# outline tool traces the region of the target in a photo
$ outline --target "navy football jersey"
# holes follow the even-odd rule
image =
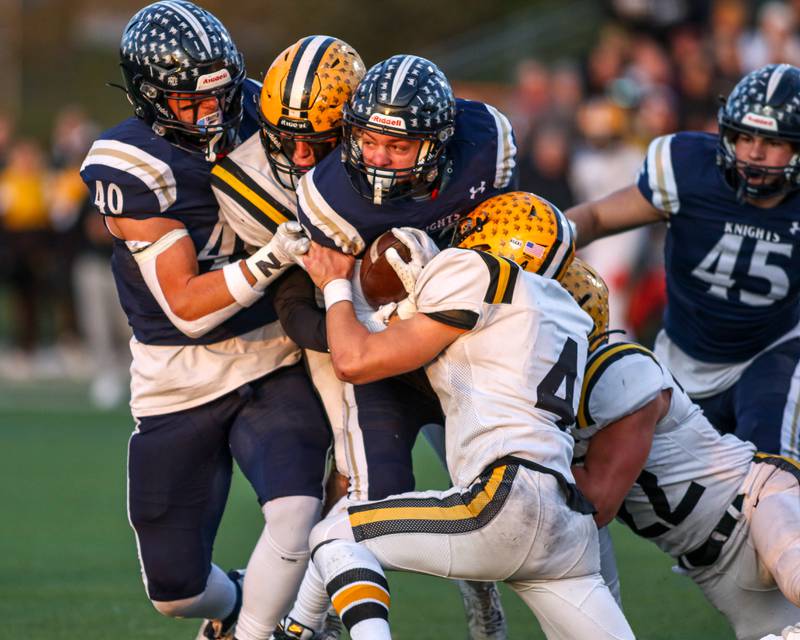
[[[794,193],[776,207],[765,209],[737,202],[733,189],[728,186],[716,164],[717,136],[704,133],[684,132],[657,138],[651,143],[638,180],[638,188],[647,200],[668,216],[669,229],[664,246],[668,301],[663,325],[670,339],[692,358],[711,363],[742,362],[754,356],[792,329],[800,319],[800,231],[800,201]]]
[[[301,179],[298,188],[298,218],[316,242],[330,247],[338,247],[346,252],[358,255],[378,236],[392,227],[408,226],[423,229],[433,236],[456,221],[460,216],[492,196],[512,190],[516,177],[516,148],[512,129],[506,117],[491,106],[479,102],[457,99],[456,105],[455,136],[446,148],[451,170],[444,177],[442,186],[436,197],[419,201],[410,199],[376,205],[363,197],[353,188],[339,152],[331,153]]]
[[[186,228],[195,246],[201,274],[248,256],[243,243],[220,219],[218,205],[210,186],[211,165],[202,154],[182,150],[156,134],[142,119],[132,117],[100,135],[91,148],[81,168],[81,175],[89,190],[95,206],[102,215],[140,219],[163,217],[180,221]],[[114,238],[112,267],[121,303],[137,340],[143,344],[170,345],[211,344],[246,333],[276,319],[269,292],[252,306],[237,313],[220,325],[199,338],[189,338],[171,323],[148,288],[133,255],[124,241]],[[257,128],[256,112],[259,83],[247,80],[243,89],[244,115],[239,137],[252,134]]]

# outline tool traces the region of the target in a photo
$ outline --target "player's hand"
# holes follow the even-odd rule
[[[284,265],[293,264],[297,264],[302,266],[301,256],[307,253],[309,249],[310,240],[298,221],[288,221],[279,225],[273,237],[267,245],[275,257]]]
[[[414,296],[410,295],[397,303],[396,313],[401,320],[407,320],[417,313],[417,309]]]
[[[392,228],[393,235],[405,245],[409,249],[411,256],[411,262],[423,267],[434,257],[439,253],[439,249],[429,235],[422,230],[411,227]]]
[[[432,239],[424,231],[410,227],[392,228],[392,233],[409,249],[411,260],[407,263],[401,258],[396,249],[392,248],[388,249],[385,254],[387,260],[398,276],[408,294],[412,294],[417,280],[423,268],[439,251]]]
[[[389,320],[392,315],[398,307],[398,303],[390,302],[381,306],[362,322],[371,333],[377,333],[384,330],[388,326]]]
[[[301,264],[301,256],[308,251],[310,241],[298,221],[287,221],[279,226],[270,241],[245,260],[245,265],[255,279],[254,288],[262,291],[282,273],[289,266],[293,264]]]
[[[304,266],[315,284],[320,290],[324,290],[326,284],[337,279],[351,279],[356,259],[351,255],[347,255],[337,250],[331,249],[312,241],[308,252],[303,258]]]

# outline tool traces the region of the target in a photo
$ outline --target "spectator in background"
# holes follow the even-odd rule
[[[570,142],[568,131],[561,125],[545,125],[534,132],[526,149],[520,154],[519,171],[519,185],[522,190],[532,192],[543,197],[562,209],[572,206],[575,201],[568,179]]]
[[[750,71],[771,63],[787,63],[795,65],[800,64],[800,39],[795,31],[796,25],[794,13],[790,7],[782,2],[768,2],[759,9],[758,16],[758,26],[756,30],[749,33],[742,39],[740,56],[745,72]]]
[[[592,98],[581,108],[578,115],[578,127],[582,140],[573,157],[569,179],[575,198],[581,202],[594,198],[588,194],[606,195],[630,183],[640,167],[644,152],[628,141],[630,124],[626,112],[608,98]],[[610,325],[616,327],[627,327],[625,320],[628,298],[628,285],[640,245],[645,241],[646,233],[641,230],[636,230],[593,243],[582,255],[597,270],[607,283],[610,291]]]
[[[99,408],[109,408],[119,405],[127,395],[130,354],[128,347],[131,331],[119,302],[110,266],[112,237],[105,228],[102,217],[97,215],[79,173],[81,163],[98,132],[97,127],[79,107],[67,106],[57,115],[53,131],[51,153],[53,180],[51,215],[58,240],[61,269],[58,281],[61,292],[70,292],[61,298],[65,313],[74,314],[74,321],[89,353],[91,382],[89,392],[92,403]]]
[[[549,70],[539,61],[531,59],[525,59],[518,64],[516,70],[516,88],[515,103],[512,109],[510,118],[517,140],[524,140],[528,138],[539,120],[550,109],[551,101],[551,82]]]
[[[61,109],[56,116],[51,141],[50,157],[51,169],[50,215],[54,236],[54,262],[59,266],[51,272],[56,333],[60,356],[67,359],[65,369],[70,372],[76,371],[76,365],[68,360],[76,360],[79,343],[79,330],[72,273],[77,255],[85,242],[83,230],[77,222],[82,209],[86,205],[87,193],[79,174],[81,162],[98,130],[79,107],[69,105]]]
[[[47,280],[47,271],[50,267],[50,222],[47,198],[47,176],[42,151],[34,142],[22,140],[11,147],[6,167],[0,173],[0,220],[6,240],[5,250],[10,266],[8,275],[11,292],[11,328],[12,345],[15,350],[11,372],[19,376],[30,372],[31,358],[41,343],[41,317],[42,303],[48,299]]]

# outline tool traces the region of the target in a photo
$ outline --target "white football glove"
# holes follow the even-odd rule
[[[377,333],[386,329],[388,324],[389,319],[394,312],[398,308],[398,303],[391,302],[380,306],[376,311],[375,311],[362,321],[364,325],[369,331],[371,333]]]
[[[387,260],[397,275],[408,294],[412,294],[422,269],[439,251],[433,241],[424,231],[408,227],[392,228],[392,233],[409,249],[411,260],[407,263],[403,260],[395,248],[388,249],[385,254]]]
[[[310,241],[299,222],[295,221],[288,221],[279,225],[275,233],[269,242],[246,259],[246,265],[256,279],[255,289],[262,290],[271,282],[277,278],[288,266],[295,264],[302,266],[301,256],[308,252]]]

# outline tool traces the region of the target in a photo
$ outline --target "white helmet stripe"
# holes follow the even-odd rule
[[[416,61],[418,57],[409,55],[403,61],[399,66],[395,74],[392,85],[390,102],[393,102],[404,82],[410,68]]]
[[[768,104],[779,84],[784,73],[790,68],[790,64],[780,64],[775,69],[768,80],[765,100]]]
[[[166,1],[162,3],[169,7],[186,20],[187,22],[198,35],[208,54],[211,55],[212,51],[210,41],[207,33],[204,27],[192,13],[178,3],[170,1]]]
[[[323,36],[316,36],[306,47],[302,55],[293,78],[288,105],[290,109],[300,110],[304,108],[303,103],[303,97],[307,79],[311,66],[320,47],[324,45],[330,38]]]

